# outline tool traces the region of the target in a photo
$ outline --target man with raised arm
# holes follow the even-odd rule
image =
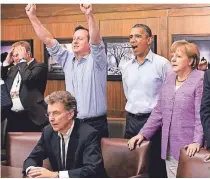
[[[93,127],[98,130],[100,137],[108,137],[108,131],[106,113],[107,109],[106,100],[106,71],[107,63],[106,59],[105,46],[100,36],[99,28],[94,19],[92,12],[92,5],[88,4],[81,4],[80,7],[81,11],[84,13],[88,23],[89,30],[81,26],[76,27],[73,37],[72,45],[72,49],[73,53],[70,52],[59,44],[59,43],[45,28],[38,19],[36,15],[36,5],[32,4],[28,4],[25,9],[31,23],[37,35],[45,44],[50,55],[55,57],[57,62],[61,65],[65,75],[66,90],[70,92],[76,98],[78,105],[78,118],[81,122],[85,122]]]

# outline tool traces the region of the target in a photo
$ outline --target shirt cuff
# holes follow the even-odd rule
[[[91,50],[100,50],[105,49],[105,46],[103,40],[101,40],[99,44],[95,45],[96,44],[90,44]]]
[[[48,52],[50,55],[51,56],[55,56],[59,50],[60,46],[59,42],[55,39],[55,41],[56,41],[54,46],[52,47],[47,47],[46,45],[46,48]]]
[[[11,64],[9,62],[5,60],[3,63],[4,68],[5,66],[9,66]]]
[[[23,57],[18,63],[26,62],[26,61]]]
[[[59,171],[59,178],[69,178],[69,176],[68,171]]]
[[[31,168],[36,168],[33,166],[31,166],[27,168],[26,171],[26,176],[28,172]]]
[[[0,85],[6,84],[3,82],[5,81],[0,78]]]

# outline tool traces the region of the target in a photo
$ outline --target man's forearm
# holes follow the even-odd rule
[[[51,47],[55,44],[55,40],[53,38],[52,34],[44,27],[36,16],[32,16],[28,18],[30,19],[28,20],[30,20],[33,27],[35,31],[35,32],[39,38],[39,39],[43,41],[43,43],[49,47]]]
[[[89,14],[85,16],[87,17],[86,18],[88,23],[89,29],[90,39],[90,43],[93,44],[99,44],[101,40],[100,35],[99,27],[96,22],[93,16],[93,14]]]

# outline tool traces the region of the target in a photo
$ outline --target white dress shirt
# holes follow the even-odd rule
[[[141,113],[151,113],[157,102],[162,85],[163,84],[168,72],[171,71],[171,65],[169,61],[165,58],[154,53],[150,50],[142,64],[139,63],[136,58],[128,61],[122,68],[122,79],[124,91],[127,101],[125,108],[126,111],[134,114]]]

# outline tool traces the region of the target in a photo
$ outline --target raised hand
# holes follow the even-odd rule
[[[90,4],[80,4],[80,8],[83,13],[87,15],[88,15],[92,13],[92,5]]]
[[[13,49],[12,47],[8,53],[7,57],[6,57],[5,61],[9,64],[13,63],[14,59],[13,60],[13,55],[14,47]]]
[[[19,46],[18,46],[14,48],[13,53],[13,57],[12,55],[14,63],[15,64],[20,63],[21,58],[22,59],[25,59],[27,61],[30,59],[28,57],[30,56],[30,52],[26,52],[26,51],[25,47]]]
[[[25,8],[26,13],[28,16],[29,17],[36,16],[36,5],[34,4],[28,4]]]

